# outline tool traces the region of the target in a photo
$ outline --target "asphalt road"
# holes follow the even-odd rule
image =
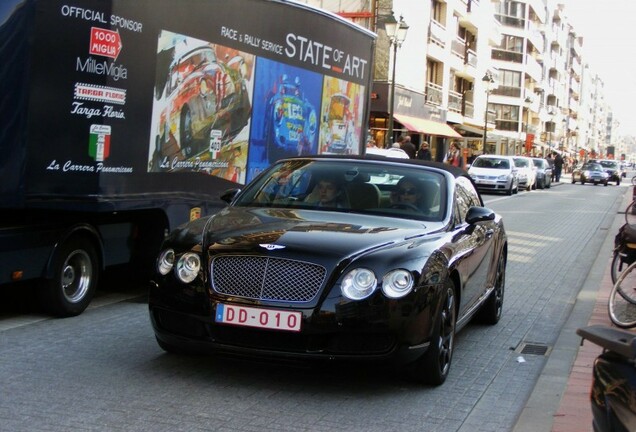
[[[269,431],[511,431],[530,395],[597,255],[611,253],[602,247],[618,211],[628,184],[613,186],[572,185],[565,182],[543,191],[522,192],[510,197],[485,195],[486,204],[503,215],[509,238],[509,255],[503,318],[497,326],[468,325],[458,336],[452,371],[443,387],[422,387],[403,380],[395,372],[380,368],[358,367],[303,368],[295,365],[247,362],[209,357],[184,357],[165,354],[156,344],[148,317],[143,287],[103,289],[87,311],[75,318],[56,319],[38,313],[18,298],[0,306],[0,431]]]

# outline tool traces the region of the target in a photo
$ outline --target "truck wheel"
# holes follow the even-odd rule
[[[61,317],[76,316],[83,312],[91,301],[97,286],[100,271],[97,254],[94,247],[87,239],[75,237],[62,244],[57,250],[53,259],[53,278],[46,281],[43,294],[44,306],[54,314]]]

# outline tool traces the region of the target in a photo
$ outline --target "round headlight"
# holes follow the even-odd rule
[[[413,277],[411,273],[402,269],[398,269],[390,272],[385,275],[382,282],[382,290],[385,295],[390,298],[400,298],[405,296],[412,290],[414,283]]]
[[[185,253],[178,261],[177,265],[176,270],[177,275],[180,280],[185,283],[189,283],[193,281],[196,277],[200,269],[201,265],[200,259],[198,255],[193,253]]]
[[[159,257],[157,261],[157,269],[160,274],[165,276],[171,271],[174,265],[175,254],[173,249],[166,249],[160,253]]]
[[[370,296],[375,290],[377,286],[377,280],[374,273],[371,270],[363,268],[358,268],[351,271],[345,275],[341,286],[342,294],[346,297],[352,300],[360,300]]]

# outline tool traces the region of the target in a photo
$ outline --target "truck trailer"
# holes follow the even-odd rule
[[[142,281],[152,272],[159,246],[166,233],[184,222],[218,211],[226,204],[219,198],[224,191],[247,183],[279,157],[330,152],[333,148],[328,110],[332,99],[343,94],[349,102],[341,117],[351,143],[346,152],[362,154],[368,122],[375,34],[331,13],[296,2],[278,0],[4,0],[0,9],[0,288],[20,286],[20,281],[37,281],[38,300],[57,316],[77,316],[87,307],[106,268],[124,265],[126,278]]]

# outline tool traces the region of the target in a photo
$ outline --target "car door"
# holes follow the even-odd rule
[[[493,221],[486,221],[470,225],[465,220],[466,214],[472,206],[482,206],[482,202],[472,183],[466,177],[457,178],[455,195],[457,224],[456,223],[457,232],[454,237],[458,243],[456,249],[459,253],[457,263],[462,282],[462,290],[461,313],[475,306],[483,294],[488,284],[489,267],[493,260],[495,226]]]

